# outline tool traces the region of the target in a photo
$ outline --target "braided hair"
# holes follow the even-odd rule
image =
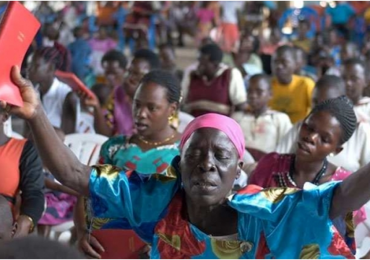
[[[357,119],[354,111],[352,102],[345,96],[340,97],[326,100],[314,107],[310,114],[311,115],[323,111],[327,111],[331,114],[338,120],[340,124],[342,129],[342,133],[341,144],[345,143],[350,139],[354,132],[356,128],[357,124]]]
[[[167,89],[167,99],[169,103],[180,103],[181,101],[181,88],[180,83],[176,76],[171,73],[164,70],[153,70],[145,75],[142,79],[140,83],[140,85],[144,85],[148,83],[154,83],[159,85]]]
[[[52,63],[55,67],[56,70],[63,70],[64,65],[64,61],[62,55],[58,49],[54,47],[44,47],[37,50],[36,49],[35,56],[37,56],[43,58],[45,62],[50,63]]]

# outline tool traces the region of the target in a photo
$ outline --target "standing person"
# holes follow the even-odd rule
[[[209,37],[211,29],[212,29],[215,24],[215,15],[214,11],[211,7],[212,2],[204,1],[206,2],[200,2],[201,5],[196,12],[196,14],[198,22],[198,30],[196,38],[198,45],[200,44],[202,39]]]
[[[200,54],[198,68],[192,72],[189,76],[184,78],[182,84],[182,89],[184,97],[184,111],[187,112],[195,117],[206,113],[213,112],[230,116],[233,111],[244,110],[246,103],[246,93],[242,76],[238,69],[229,67],[221,63],[223,57],[223,53],[219,46],[215,44],[207,44],[200,48]]]
[[[134,98],[133,109],[134,120],[137,128],[137,132],[131,136],[120,135],[116,137],[112,137],[102,146],[99,163],[104,164],[111,164],[129,171],[139,171],[144,175],[160,174],[170,165],[173,158],[179,154],[178,144],[179,145],[180,134],[171,127],[171,119],[175,114],[178,109],[181,97],[181,90],[179,81],[171,73],[159,70],[155,70],[145,75],[140,82],[139,86]],[[95,238],[86,232],[86,222],[84,216],[84,211],[80,204],[78,215],[75,215],[75,223],[78,228],[79,246],[87,255],[94,257],[99,257],[98,251],[102,247]],[[107,222],[103,225],[99,225],[99,219],[93,219],[91,229],[112,229],[122,227],[121,223],[118,219]],[[128,225],[123,225],[130,229]]]
[[[365,68],[363,64],[360,60],[356,59],[350,59],[345,61],[343,65],[343,78],[346,84],[346,94],[354,104],[354,109],[359,122],[370,123],[370,98],[363,96],[363,92],[367,85],[366,78],[366,73]]]
[[[17,223],[14,236],[17,237],[25,236],[32,232],[34,228],[37,224],[43,213],[45,200],[43,191],[44,183],[44,178],[42,170],[42,163],[36,150],[32,143],[27,139],[20,140],[7,137],[3,130],[3,124],[8,119],[9,115],[4,109],[0,108],[0,163],[1,167],[0,176],[0,194],[5,197],[12,209],[12,220]],[[17,211],[17,198],[21,192],[20,212]],[[1,220],[5,226],[9,221],[5,216]]]
[[[286,46],[280,46],[273,56],[272,63],[273,74],[274,76],[272,80],[272,98],[269,104],[272,109],[286,113],[293,124],[306,117],[311,109],[311,97],[315,82],[309,78],[295,75],[294,74],[296,68],[295,53],[294,47]]]
[[[218,43],[219,43],[223,51],[228,54],[235,50],[236,44],[240,37],[240,34],[238,24],[239,11],[243,8],[244,2],[242,1],[220,1],[221,13],[221,23],[220,28],[221,34],[222,39],[219,39]]]
[[[49,119],[53,126],[62,129],[64,133],[69,134],[77,132],[77,122],[79,122],[79,117],[80,111],[78,98],[69,86],[58,80],[55,76],[55,71],[61,69],[61,65],[64,63],[61,55],[57,49],[52,47],[45,47],[36,51],[32,58],[28,73],[28,77],[37,88],[40,94],[41,101]]]
[[[270,79],[267,75],[257,74],[250,78],[249,83],[249,87],[247,92],[248,102],[247,101],[248,106],[246,111],[234,113],[232,117],[239,123],[243,131],[246,145],[246,147],[258,150],[267,153],[275,151],[277,145],[285,134],[289,131],[292,126],[289,118],[286,114],[269,109],[268,103],[271,98],[271,83]]]
[[[310,182],[316,185],[320,185],[332,181],[338,181],[343,180],[350,176],[351,172],[328,162],[327,157],[331,154],[339,154],[343,149],[343,144],[350,139],[356,128],[357,121],[351,103],[345,96],[334,99],[328,99],[314,107],[308,117],[304,120],[299,132],[298,145],[297,151],[293,154],[285,155],[274,153],[264,156],[248,181],[248,183],[266,188],[273,187],[294,187],[303,188],[306,182]],[[351,250],[355,254],[356,248],[354,237],[354,224],[352,221],[352,213],[348,217],[333,221],[337,229],[335,232],[339,232]],[[364,220],[363,211],[355,213],[360,222]]]
[[[350,251],[333,232],[332,219],[358,209],[370,199],[370,164],[356,172],[342,182],[333,182],[318,186],[308,184],[302,189],[264,189],[257,186],[248,186],[236,194],[229,196],[234,182],[240,175],[245,144],[241,129],[235,121],[228,117],[216,114],[209,114],[196,118],[187,128],[181,139],[180,146],[181,156],[175,159],[164,175],[151,175],[149,179],[134,170],[128,177],[124,171],[110,165],[89,167],[81,164],[74,155],[57,137],[38,102],[36,94],[31,83],[22,78],[18,67],[12,69],[12,79],[19,88],[25,105],[21,108],[12,107],[2,101],[0,106],[12,114],[27,120],[31,128],[43,159],[61,183],[91,198],[91,205],[94,217],[105,218],[119,218],[126,221],[144,240],[152,245],[151,257],[156,258],[223,258],[264,258],[268,256],[276,258],[344,257],[354,258]]]

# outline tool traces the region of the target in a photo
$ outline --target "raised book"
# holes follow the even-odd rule
[[[93,92],[73,73],[60,71],[61,70],[57,70],[55,73],[55,75],[58,79],[59,80],[64,83],[71,87],[73,91],[77,92],[81,91],[85,93],[88,97],[93,98],[95,98],[95,96]]]
[[[15,106],[23,106],[22,98],[18,87],[11,80],[11,68],[16,65],[20,68],[25,55],[35,36],[40,27],[39,21],[33,16],[31,12],[24,7],[21,3],[14,1],[10,1],[5,12],[4,13],[0,23],[0,52],[1,56],[0,69],[0,100],[4,101]]]

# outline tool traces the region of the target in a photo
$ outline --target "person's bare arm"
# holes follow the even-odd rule
[[[12,72],[12,80],[19,88],[23,101],[23,107],[14,107],[9,105],[5,102],[0,102],[0,106],[2,107],[12,115],[15,115],[27,121],[33,135],[34,144],[35,143],[44,164],[62,184],[84,195],[89,195],[89,176],[91,171],[91,167],[86,166],[79,162],[79,161],[70,149],[64,145],[62,141],[58,137],[54,129],[47,118],[31,82],[23,78],[18,67],[13,67]]]
[[[63,104],[62,121],[61,128],[65,134],[71,134],[76,132],[77,111],[78,101],[78,97],[72,92],[70,92],[67,96]]]
[[[340,184],[336,189],[333,197],[330,212],[331,220],[341,215],[357,210],[366,203],[370,200],[370,164],[368,164],[351,175]]]
[[[113,136],[114,132],[112,128],[107,124],[106,119],[104,115],[103,110],[100,105],[97,97],[90,97],[85,94],[86,93],[80,92],[79,95],[81,100],[84,104],[84,105],[88,107],[92,107],[94,112],[94,125],[95,131],[99,134],[109,137]]]
[[[74,196],[79,196],[79,193],[69,188],[54,181],[46,178],[45,181],[45,187],[52,190],[61,192]]]

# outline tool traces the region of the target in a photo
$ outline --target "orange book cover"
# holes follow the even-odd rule
[[[93,92],[74,74],[69,72],[65,72],[58,70],[55,72],[55,76],[62,82],[66,84],[72,88],[74,92],[81,91],[88,95],[89,97],[94,98],[95,98],[95,96]]]
[[[21,3],[14,1],[10,1],[0,23],[0,51],[1,55],[0,70],[0,100],[16,106],[23,106],[23,102],[18,87],[11,81],[11,68],[15,65],[21,67],[23,59],[37,32],[40,27],[39,21],[33,16],[31,12],[24,7]]]
[[[146,244],[138,236],[133,230],[119,230],[104,229],[100,230],[93,230],[92,234],[100,243],[104,247],[105,252],[101,254],[102,259],[139,259],[139,252]]]

